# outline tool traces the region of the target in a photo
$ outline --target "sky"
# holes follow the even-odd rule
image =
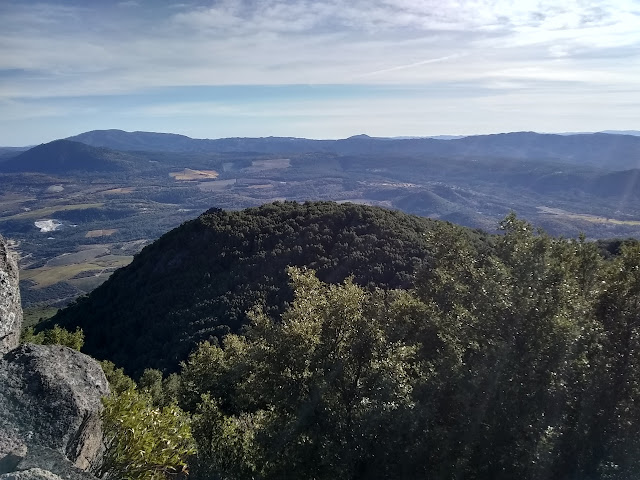
[[[224,0],[211,2],[75,0],[48,2],[0,0],[0,146],[34,145],[96,129],[171,132],[198,138],[290,136],[313,138],[344,138],[352,135],[393,136],[467,135],[516,131],[556,132],[614,130],[640,130],[640,0]]]

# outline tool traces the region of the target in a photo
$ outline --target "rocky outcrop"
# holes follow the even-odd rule
[[[19,288],[18,283],[18,272],[17,257],[8,247],[2,236],[0,236],[0,355],[1,355],[18,346],[22,324],[22,313]]]
[[[22,316],[18,286],[18,270],[14,257],[0,236],[0,327],[2,347],[0,355],[0,480],[56,479],[81,480],[92,478],[86,471],[99,462],[102,449],[102,435],[100,415],[102,408],[101,398],[109,393],[108,383],[99,364],[89,356],[63,346],[51,345],[18,345]]]
[[[102,435],[100,419],[101,397],[109,393],[108,384],[100,365],[96,361],[81,353],[62,346],[46,346],[25,344],[11,351],[0,360],[0,459],[32,445],[46,446],[63,454],[79,468],[88,468],[100,452]]]
[[[30,447],[24,458],[19,462],[15,469],[20,472],[25,471],[32,471],[39,469],[55,475],[66,480],[95,480],[94,476],[75,466],[62,454],[58,451],[45,447],[35,445]],[[4,480],[1,475],[0,480]]]

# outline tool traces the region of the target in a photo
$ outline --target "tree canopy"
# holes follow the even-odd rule
[[[98,358],[111,360],[137,378],[145,368],[156,368],[166,372],[174,371],[200,341],[220,339],[228,333],[236,333],[249,322],[246,313],[256,304],[263,305],[269,315],[279,315],[293,295],[285,274],[288,266],[303,266],[314,269],[321,280],[337,284],[352,274],[355,284],[371,287],[410,288],[416,269],[426,260],[429,232],[444,229],[457,236],[472,238],[475,243],[486,242],[488,237],[472,230],[406,214],[367,206],[326,202],[278,202],[260,207],[232,212],[213,209],[163,236],[136,256],[132,264],[115,272],[109,280],[86,297],[59,312],[48,324],[59,324],[71,330],[79,325],[85,333],[84,351]]]
[[[431,239],[429,259],[418,272],[414,289],[364,289],[349,278],[335,286],[320,281],[310,269],[288,269],[295,298],[280,317],[271,317],[261,308],[252,309],[250,326],[241,334],[228,334],[220,344],[203,342],[183,365],[179,398],[183,407],[194,412],[194,437],[198,448],[199,474],[206,478],[338,478],[601,479],[628,479],[640,474],[640,444],[636,435],[640,413],[635,365],[640,359],[637,337],[640,247],[623,246],[619,257],[605,262],[592,242],[551,238],[510,214],[500,225],[505,234],[497,238],[492,252],[481,251],[468,240],[443,231]]]

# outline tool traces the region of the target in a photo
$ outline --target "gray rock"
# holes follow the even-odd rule
[[[85,471],[76,467],[63,455],[57,451],[46,447],[38,446],[30,446],[26,455],[16,467],[16,471],[28,471],[37,468],[42,469],[66,480],[94,480],[97,478]]]
[[[38,468],[33,468],[27,470],[0,475],[0,480],[62,480],[62,478],[48,471]]]
[[[10,249],[1,235],[0,238],[0,355],[1,355],[18,346],[19,342],[22,324],[22,313],[19,286],[18,285],[18,273],[17,256]]]
[[[45,446],[60,453],[81,469],[88,469],[101,453],[102,441],[100,414],[102,408],[101,397],[109,393],[108,383],[100,366],[96,361],[86,355],[63,346],[49,346],[25,344],[11,351],[0,359],[0,464],[15,462],[15,458],[24,458],[25,445],[28,455],[34,446]]]

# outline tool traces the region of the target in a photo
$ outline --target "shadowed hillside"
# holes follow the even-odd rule
[[[50,174],[58,174],[78,171],[87,172],[115,172],[122,171],[128,168],[129,155],[121,152],[117,152],[103,147],[93,147],[82,143],[65,140],[58,140],[29,149],[0,164],[0,171],[9,173],[18,172],[34,172]]]

